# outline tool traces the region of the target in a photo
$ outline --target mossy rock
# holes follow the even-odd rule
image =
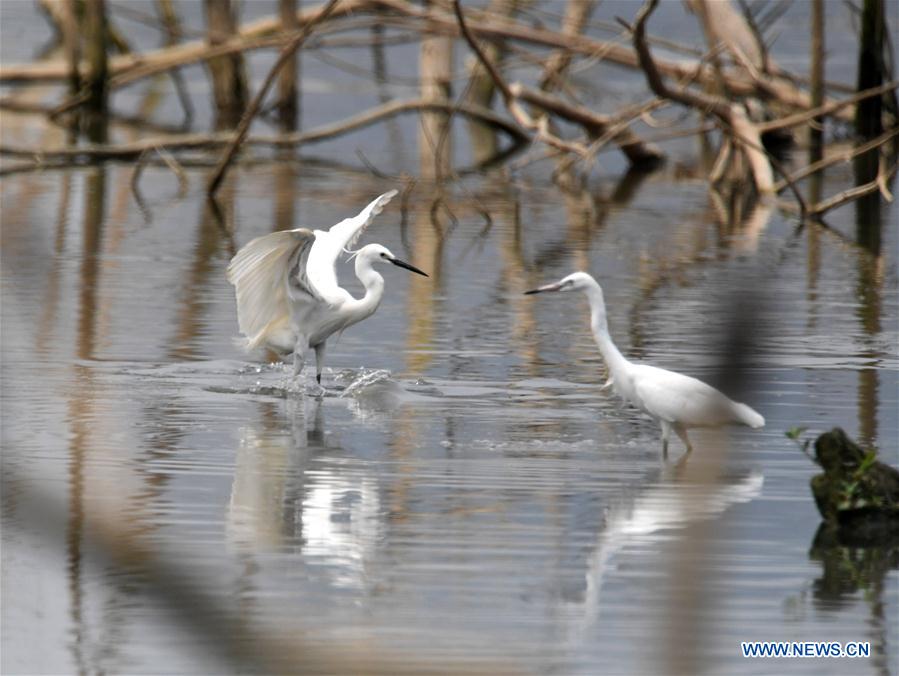
[[[811,481],[811,489],[820,513],[826,522],[832,526],[857,528],[882,532],[889,532],[899,529],[899,470],[876,460],[876,452],[863,450],[849,438],[841,428],[836,428],[819,436],[815,443],[815,455],[824,472],[813,477]]]

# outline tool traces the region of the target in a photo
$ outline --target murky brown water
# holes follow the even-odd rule
[[[396,184],[335,163],[363,144],[370,159],[398,172],[416,155],[391,145],[383,129],[326,147],[315,162],[263,164],[234,173],[224,192],[221,218],[203,204],[204,169],[189,169],[186,193],[163,167],[146,168],[139,205],[130,187],[132,167],[116,165],[9,175],[2,178],[2,673],[210,673],[271,669],[294,656],[360,654],[405,668],[578,674],[684,672],[897,673],[899,588],[895,549],[814,545],[819,520],[807,486],[815,469],[783,432],[796,424],[816,433],[838,424],[895,463],[899,446],[896,209],[850,206],[828,219],[833,228],[802,231],[777,210],[752,212],[736,226],[723,225],[699,175],[705,170],[688,142],[665,170],[619,178],[614,163],[579,188],[554,185],[547,163],[467,179],[446,189],[451,214],[433,219],[435,193],[423,184],[390,205],[365,235],[431,273],[430,280],[387,270],[387,294],[378,313],[330,347],[324,400],[307,398],[282,367],[247,358],[233,346],[237,317],[224,269],[235,247],[276,228],[330,225]],[[766,416],[766,428],[704,437],[687,465],[661,461],[658,430],[650,420],[599,391],[604,369],[588,331],[585,302],[574,296],[524,298],[522,291],[576,269],[590,269],[605,287],[613,336],[626,354],[706,378],[716,378],[731,320],[750,336],[740,396]],[[872,658],[853,660],[749,661],[740,657],[741,640],[871,641]],[[850,181],[850,166],[828,172],[825,193],[837,192]],[[389,132],[414,139],[415,122],[408,119]],[[870,232],[880,232],[879,249],[854,244]],[[341,277],[358,294],[348,266]]]

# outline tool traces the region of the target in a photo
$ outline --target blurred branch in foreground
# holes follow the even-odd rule
[[[520,672],[506,664],[471,661],[435,664],[415,659],[404,653],[402,660],[373,645],[371,641],[346,642],[331,649],[324,640],[315,645],[309,627],[257,627],[234,611],[225,601],[226,595],[219,596],[204,582],[168,558],[158,555],[150,545],[142,541],[139,529],[124,522],[118,510],[98,508],[82,512],[80,531],[87,544],[84,549],[122,572],[145,583],[150,594],[165,604],[173,615],[195,637],[214,650],[240,673],[397,675],[406,674],[511,674]],[[32,483],[4,468],[0,486],[4,495],[15,494],[17,507],[28,517],[15,523],[41,530],[52,524],[65,524],[68,513],[65,506],[52,497],[33,493],[27,486]]]

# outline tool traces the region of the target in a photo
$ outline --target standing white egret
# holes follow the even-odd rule
[[[601,287],[592,276],[584,272],[576,272],[555,283],[524,292],[528,294],[578,290],[586,292],[591,310],[591,328],[596,342],[609,371],[609,378],[602,389],[613,387],[617,394],[658,421],[661,425],[663,454],[667,458],[669,437],[672,429],[684,443],[688,453],[693,450],[686,432],[689,427],[715,427],[730,424],[742,424],[756,429],[765,425],[764,417],[745,404],[734,402],[711,386],[690,376],[648,365],[632,363],[625,358],[614,344],[609,333],[604,299]]]
[[[284,355],[293,353],[293,375],[302,373],[308,348],[314,349],[316,357],[316,380],[320,385],[327,338],[367,318],[379,307],[384,291],[384,279],[373,267],[374,263],[390,263],[424,276],[424,272],[397,258],[381,244],[370,244],[353,253],[356,275],[365,288],[364,297],[357,299],[338,285],[335,263],[339,254],[354,244],[367,226],[398,191],[393,190],[376,198],[356,216],[339,222],[327,231],[302,228],[277,232],[251,240],[232,258],[227,270],[228,281],[235,286],[239,326],[246,339],[247,350],[264,345]]]

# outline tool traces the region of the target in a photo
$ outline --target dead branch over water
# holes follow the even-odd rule
[[[715,122],[720,137],[716,159],[707,176],[711,191],[732,190],[749,174],[756,194],[764,196],[790,188],[802,214],[810,216],[874,190],[889,196],[885,178],[895,173],[895,117],[888,104],[863,107],[866,101],[894,100],[898,82],[887,72],[858,80],[873,85],[841,99],[829,99],[821,92],[852,89],[826,85],[818,63],[812,77],[786,72],[768,55],[763,33],[777,17],[755,20],[748,11],[743,15],[728,1],[691,0],[688,4],[706,36],[708,50],[703,57],[675,61],[653,54],[651,45],[678,46],[649,35],[658,0],[647,0],[616,39],[600,39],[587,32],[594,3],[570,0],[557,28],[531,25],[515,1],[490,3],[486,9],[464,7],[460,1],[417,4],[403,0],[335,0],[297,11],[294,0],[281,0],[278,15],[240,25],[231,0],[206,0],[207,40],[186,40],[170,3],[159,3],[158,25],[169,35],[165,45],[152,51],[111,54],[104,40],[86,41],[82,35],[116,35],[119,46],[127,41],[107,23],[107,2],[91,0],[84,18],[77,17],[66,2],[47,14],[56,25],[62,57],[28,64],[0,64],[0,84],[21,86],[0,101],[7,110],[49,110],[51,120],[70,121],[85,106],[122,119],[107,103],[121,87],[169,72],[189,125],[194,107],[178,73],[186,64],[207,63],[219,130],[149,136],[125,143],[104,143],[104,135],[91,134],[92,142],[55,147],[29,147],[3,140],[0,155],[33,161],[34,168],[104,160],[134,161],[150,152],[178,166],[177,153],[217,154],[217,166],[207,185],[212,195],[242,149],[265,146],[291,149],[328,140],[412,111],[422,116],[422,175],[440,181],[453,179],[451,129],[457,113],[488,132],[471,136],[474,142],[490,148],[489,157],[504,155],[493,135],[500,130],[514,145],[543,145],[589,170],[608,143],[617,148],[632,166],[651,169],[664,161],[664,151],[635,128],[639,122],[658,125],[649,113],[671,103]],[[448,59],[428,62],[422,49],[419,99],[388,100],[341,121],[303,130],[297,128],[297,109],[303,89],[292,61],[300,47],[314,50],[321,35],[357,32],[361,21],[377,23],[382,44],[384,27],[419,35],[423,45],[461,38],[477,58],[470,80],[484,91],[453,101],[449,84],[461,78]],[[857,118],[872,109],[881,119],[860,129],[886,130],[863,139],[855,149],[813,158],[805,167],[788,169],[766,149],[766,135],[787,130],[819,129],[823,121],[837,125]],[[601,61],[640,72],[651,95],[644,104],[623,107],[614,113],[600,113],[583,102],[569,72]],[[880,157],[859,183],[830,198],[816,198],[810,207],[797,183],[835,163],[874,152]],[[251,102],[247,103],[240,59],[247,51],[278,48],[282,51]],[[251,133],[250,125],[264,114],[266,95],[277,78],[280,134]],[[520,63],[538,64],[533,76],[539,87],[507,78],[502,54],[516,53]],[[61,85],[62,102],[48,106],[19,96],[35,85]],[[872,49],[886,49],[875,12],[859,57],[871,62]],[[490,109],[491,88],[501,93],[499,111]],[[802,81],[814,82],[815,92],[801,88]],[[428,82],[446,82],[435,89]],[[686,55],[698,52],[681,46]],[[137,128],[141,119],[128,119]]]
[[[377,123],[384,119],[404,113],[425,111],[454,112],[466,116],[504,132],[520,144],[529,138],[506,119],[486,108],[469,104],[456,104],[417,100],[395,100],[339,122],[314,128],[306,131],[266,136],[262,135],[245,137],[243,145],[277,147],[295,147],[323,142]],[[202,151],[220,148],[232,142],[234,137],[230,132],[203,133],[172,135],[152,137],[129,143],[107,144],[87,144],[79,146],[38,149],[0,143],[0,154],[8,156],[33,159],[38,166],[52,160],[68,160],[79,162],[94,160],[132,160],[149,150],[186,151]]]
[[[250,125],[275,78],[288,61],[313,30],[316,24],[326,19],[336,6],[338,0],[330,0],[320,13],[310,19],[300,32],[285,46],[257,93],[244,113],[232,140],[228,145],[213,173],[209,182],[208,191],[211,196],[215,194],[239,146],[247,134]]]
[[[750,121],[744,107],[721,98],[686,88],[671,89],[662,76],[646,42],[645,35],[646,22],[658,4],[658,0],[650,0],[641,9],[632,30],[634,47],[650,88],[659,97],[672,100],[691,108],[705,111],[713,115],[723,124],[731,139],[744,153],[750,165],[757,190],[761,193],[770,193],[773,189],[773,178],[770,164],[764,154],[760,134],[756,126]]]

